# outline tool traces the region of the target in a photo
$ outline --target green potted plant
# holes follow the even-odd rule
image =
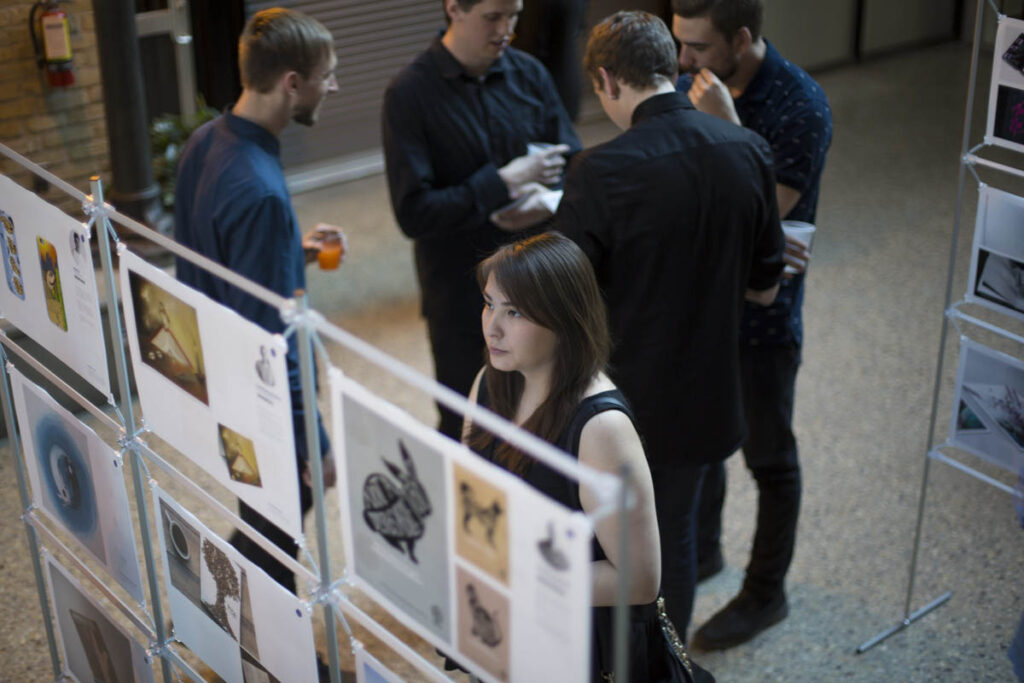
[[[194,115],[166,114],[154,120],[150,129],[150,136],[154,177],[160,186],[162,204],[169,212],[173,212],[175,184],[178,161],[187,139],[196,128],[219,115],[217,110],[207,105],[201,94],[197,99],[197,111]]]

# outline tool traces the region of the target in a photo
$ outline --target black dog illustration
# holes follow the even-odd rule
[[[414,551],[415,544],[425,533],[424,519],[432,512],[430,501],[417,476],[415,465],[403,443],[398,441],[404,470],[381,457],[385,465],[398,484],[383,473],[373,473],[364,481],[363,492],[364,520],[371,530],[379,534],[396,549],[406,553],[413,562],[419,564]]]
[[[494,547],[494,532],[503,510],[497,500],[493,501],[490,506],[483,506],[477,503],[472,486],[466,482],[462,482],[460,488],[464,513],[463,514],[462,525],[465,532],[470,533],[470,523],[474,518],[478,520],[484,529],[488,544]]]

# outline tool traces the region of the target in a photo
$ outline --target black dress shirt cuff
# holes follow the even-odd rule
[[[486,220],[490,213],[507,204],[511,201],[508,188],[502,179],[495,164],[488,163],[472,174],[467,181],[472,190],[478,204],[478,208]]]

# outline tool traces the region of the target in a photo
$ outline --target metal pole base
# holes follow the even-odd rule
[[[930,603],[922,607],[907,617],[900,623],[893,627],[879,634],[862,644],[856,649],[855,654],[861,654],[895,634],[903,630],[922,617],[945,603],[952,597],[952,592],[948,591],[937,598]]]

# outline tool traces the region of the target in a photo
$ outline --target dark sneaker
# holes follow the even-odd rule
[[[781,592],[770,598],[764,599],[742,590],[739,595],[732,600],[696,631],[692,640],[692,648],[706,651],[726,649],[746,642],[762,631],[786,618],[788,614],[788,605],[785,594]]]
[[[723,556],[720,549],[707,558],[701,557],[698,562],[697,571],[697,582],[700,583],[711,577],[716,575],[724,569],[725,565]]]

